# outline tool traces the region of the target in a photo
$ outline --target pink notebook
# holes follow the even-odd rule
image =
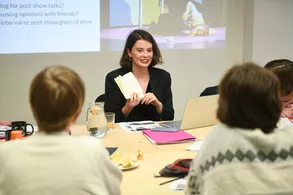
[[[195,140],[196,138],[193,136],[189,134],[184,131],[180,130],[176,132],[165,132],[146,130],[141,131],[149,138],[152,140],[157,144],[158,144],[176,143]]]

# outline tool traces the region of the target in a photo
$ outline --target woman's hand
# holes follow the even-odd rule
[[[125,118],[126,117],[127,117],[134,107],[138,105],[140,103],[140,99],[138,94],[137,93],[133,93],[131,97],[132,98],[127,99],[125,106],[122,108],[122,112]]]
[[[126,105],[124,105],[132,109],[140,103],[140,99],[138,94],[137,93],[133,93],[131,97],[131,98],[126,101]]]
[[[163,106],[162,104],[156,97],[153,93],[146,93],[144,97],[141,102],[141,104],[149,105],[150,104],[156,107],[157,112],[160,114],[162,112]]]

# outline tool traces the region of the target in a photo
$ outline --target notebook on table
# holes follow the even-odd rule
[[[164,132],[160,131],[144,130],[143,133],[153,144],[164,144],[175,143],[179,143],[188,141],[192,141],[196,139],[197,138],[188,133],[181,130],[180,130],[176,132]]]

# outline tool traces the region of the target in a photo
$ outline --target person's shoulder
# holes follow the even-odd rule
[[[278,126],[280,127],[276,127],[278,128],[274,131],[278,132],[282,132],[285,136],[286,137],[290,137],[292,140],[293,142],[293,125],[288,123],[287,124],[283,124],[283,125],[282,127]]]
[[[83,152],[88,154],[96,158],[104,158],[109,156],[109,155],[105,147],[101,141],[93,137],[89,136],[81,136],[76,138],[77,146],[78,144],[80,149],[81,148]]]
[[[159,76],[160,77],[164,77],[162,78],[169,77],[170,77],[170,73],[167,71],[163,69],[155,67],[151,67],[150,69],[152,73]]]
[[[95,148],[93,147],[100,148],[104,148],[101,142],[99,142],[101,141],[90,136],[75,136],[77,137],[71,136],[73,137],[70,137],[73,142],[74,142],[81,147],[86,148],[84,149],[91,148]]]
[[[149,69],[153,72],[160,74],[171,74],[169,72],[161,68],[156,67],[152,67]]]
[[[107,74],[106,78],[114,78],[120,75],[122,76],[127,73],[131,71],[125,68],[119,68],[117,69],[116,69],[112,71]]]
[[[215,143],[213,144],[217,147],[220,145],[226,145],[227,143],[234,142],[234,139],[231,139],[231,137],[237,137],[237,139],[241,139],[242,135],[238,135],[240,129],[233,127],[230,126],[220,122],[221,123],[216,124],[215,126],[211,127],[211,131],[209,133],[206,138],[210,143]],[[227,142],[223,143],[221,138],[223,138],[227,139]]]
[[[230,132],[234,130],[234,128],[230,127],[225,124],[221,123],[219,123],[217,124],[216,125],[212,127],[211,131],[208,136],[209,137],[218,137],[219,135],[220,133],[220,135],[232,133]]]
[[[15,140],[7,142],[0,144],[0,153],[4,153],[9,152],[9,153],[14,151],[20,148],[26,147],[25,146],[25,145],[27,142],[27,140],[17,139],[19,140]]]

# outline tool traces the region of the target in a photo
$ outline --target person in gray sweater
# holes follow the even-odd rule
[[[286,125],[281,128],[277,127],[282,108],[281,101],[279,97],[279,80],[273,73],[252,63],[248,63],[241,65],[232,67],[224,76],[219,87],[219,98],[217,114],[220,124],[214,126],[201,147],[200,151],[193,161],[189,172],[185,189],[185,195],[205,194],[212,195],[217,195],[221,194],[230,195],[286,195],[293,194],[293,132],[292,125]]]

